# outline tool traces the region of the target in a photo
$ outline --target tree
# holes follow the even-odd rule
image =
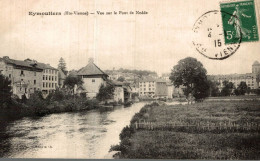
[[[248,88],[246,82],[242,82],[244,81],[240,82],[239,86],[237,88],[237,92],[234,92],[238,95],[245,95],[246,91],[247,93]]]
[[[46,99],[48,102],[59,101],[60,101],[64,100],[66,96],[64,92],[60,90],[56,89],[56,90],[48,95]]]
[[[223,82],[223,86],[224,86],[221,91],[221,95],[224,96],[230,96],[231,95],[234,88],[234,84],[232,82],[224,81]]]
[[[79,86],[83,84],[82,78],[76,76],[70,75],[64,80],[64,86],[65,86],[71,90],[74,89],[75,85]]]
[[[184,92],[187,97],[190,93],[195,97],[196,100],[202,99],[208,96],[209,94],[209,83],[208,83],[206,74],[207,72],[205,68],[203,66],[201,62],[197,61],[197,59],[191,57],[187,57],[187,58],[180,60],[177,65],[174,66],[171,73],[170,78],[176,88],[182,85],[185,86]]]
[[[117,81],[124,82],[125,80],[126,79],[122,76],[120,76],[117,80]]]
[[[215,97],[220,95],[220,91],[218,87],[219,85],[219,83],[214,81],[209,80],[210,92],[210,96]]]
[[[11,86],[11,82],[8,77],[4,77],[6,76],[0,74],[0,105],[6,104],[6,105],[10,103],[11,103],[11,97],[12,93],[11,90],[12,90]]]
[[[58,68],[62,70],[62,71],[66,71],[66,65],[65,60],[61,57],[59,61]]]
[[[112,99],[114,95],[114,92],[115,88],[112,84],[108,83],[106,86],[103,84],[102,83],[99,89],[99,92],[96,97],[99,101],[105,101],[109,99]]]
[[[260,95],[260,88],[256,89],[256,92],[254,92],[258,95]]]
[[[247,84],[245,83],[247,82],[240,82],[239,86],[238,87],[239,91],[240,89],[240,94],[243,95],[245,94],[248,88]]]

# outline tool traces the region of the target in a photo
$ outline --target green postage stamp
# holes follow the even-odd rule
[[[258,41],[259,39],[257,24],[257,19],[255,9],[255,5],[254,0],[245,0],[247,1],[231,2],[222,3],[220,4],[222,19],[222,21],[224,33],[225,44],[230,44],[234,43],[247,42]]]

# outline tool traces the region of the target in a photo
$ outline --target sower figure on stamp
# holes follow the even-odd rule
[[[241,35],[241,32],[243,37],[248,37],[246,38],[250,39],[249,33],[250,35],[251,31],[243,27],[242,21],[241,18],[243,17],[247,18],[251,18],[252,17],[245,14],[243,13],[247,10],[245,9],[241,9],[240,10],[239,5],[236,5],[235,11],[234,11],[232,16],[231,17],[228,22],[228,24],[233,25],[234,25],[236,32],[235,38],[236,36],[236,38],[240,38],[241,37],[240,33]]]

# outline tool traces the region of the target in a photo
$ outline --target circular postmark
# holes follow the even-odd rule
[[[210,59],[221,60],[225,59],[231,56],[232,55],[239,49],[242,38],[242,33],[236,35],[241,35],[238,37],[231,36],[235,33],[229,33],[229,31],[224,31],[222,27],[222,22],[225,21],[230,21],[231,17],[234,19],[238,19],[234,15],[227,13],[214,10],[215,11],[210,11],[205,13],[200,17],[198,19],[195,23],[193,27],[193,29],[194,37],[192,42],[197,51],[204,56]],[[225,38],[230,40],[229,41],[228,43],[225,42]],[[239,28],[241,27],[237,26],[235,27]],[[235,25],[237,24],[233,24],[231,25]]]

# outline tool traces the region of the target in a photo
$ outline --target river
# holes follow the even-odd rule
[[[125,108],[122,106],[116,107],[110,111],[104,111],[102,112],[98,110],[75,112],[55,114],[48,115],[43,117],[26,117],[19,119],[7,121],[2,119],[0,130],[0,157],[9,158],[98,158],[102,159],[108,152],[111,145],[115,145],[120,142],[119,135],[124,126],[131,124],[129,123],[133,115],[138,112],[147,103],[142,102],[136,103],[129,107]]]

